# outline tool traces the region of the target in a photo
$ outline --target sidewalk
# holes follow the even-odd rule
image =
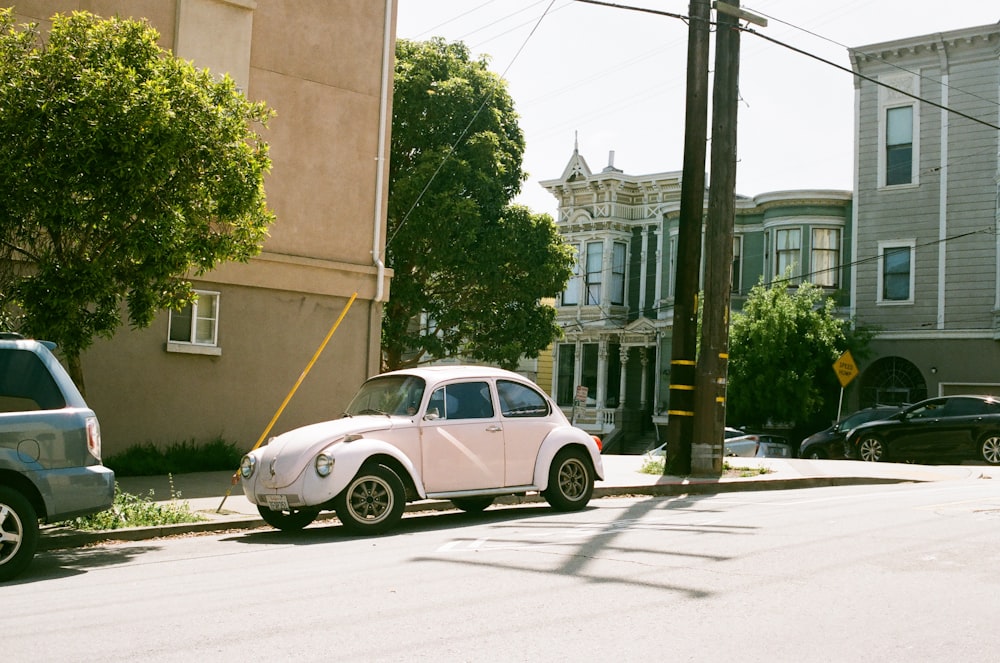
[[[750,477],[692,478],[644,474],[639,471],[643,463],[643,456],[603,455],[605,479],[596,483],[593,498],[630,495],[660,495],[701,494],[751,490],[769,490],[826,486],[1000,478],[1000,467],[973,465],[934,466],[890,463],[868,463],[859,461],[758,458],[728,458],[726,463],[733,468],[768,469],[766,474],[751,473]],[[232,485],[232,472],[224,471],[148,477],[122,477],[117,480],[122,492],[157,501],[169,501],[173,496],[189,505],[191,511],[205,518],[203,522],[155,527],[141,527],[99,532],[86,532],[63,528],[44,528],[38,550],[48,550],[77,547],[106,541],[123,540],[135,541],[186,533],[249,529],[266,526],[254,506],[245,498],[241,484]],[[454,508],[448,501],[428,500],[407,505],[408,511]],[[530,495],[519,502],[542,501],[540,496]],[[322,512],[319,519],[336,518],[332,512]]]

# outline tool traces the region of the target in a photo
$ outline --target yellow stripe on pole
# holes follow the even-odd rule
[[[341,313],[287,395],[260,437],[250,450],[256,449],[262,444],[289,402],[324,350],[326,346],[336,331],[359,294],[355,291],[349,299]],[[231,487],[227,491],[217,511],[221,511],[223,504],[231,492]],[[239,475],[239,468],[232,477],[232,486],[237,483]]]

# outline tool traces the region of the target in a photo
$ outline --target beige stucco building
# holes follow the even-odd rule
[[[354,293],[358,294],[326,348],[277,421],[271,434],[340,414],[359,382],[379,369],[381,302],[388,297],[390,274],[381,266],[385,221],[396,0],[84,0],[31,0],[13,3],[18,20],[46,25],[52,14],[83,10],[102,16],[145,18],[159,31],[163,48],[214,72],[228,72],[252,100],[263,100],[277,112],[264,134],[274,164],[266,180],[267,201],[277,218],[261,255],[246,264],[227,264],[194,282],[201,295],[195,307],[178,314],[162,313],[147,330],[133,331],[124,326],[112,341],[99,340],[83,357],[88,401],[101,418],[105,457],[137,443],[204,442],[218,436],[247,448],[257,441],[302,374]]]

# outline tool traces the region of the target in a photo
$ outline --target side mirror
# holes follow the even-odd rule
[[[438,408],[434,407],[435,408],[429,408],[427,412],[423,418],[427,421],[431,421],[436,420],[440,418],[440,414],[439,413]]]

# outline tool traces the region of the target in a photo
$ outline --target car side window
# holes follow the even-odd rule
[[[507,380],[497,380],[497,387],[501,410],[501,415],[505,417],[546,417],[549,413],[548,404],[544,397],[536,391],[527,386],[520,383]]]
[[[474,381],[450,384],[438,389],[433,392],[428,405],[428,413],[436,408],[441,419],[455,420],[485,418],[490,418],[494,416],[494,411],[488,383],[483,381]]]
[[[32,352],[25,350],[0,350],[0,412],[10,412],[34,410],[48,410],[64,408],[66,404],[61,392],[42,360]]]
[[[945,403],[940,401],[935,401],[913,410],[909,414],[909,418],[916,419],[942,417]]]
[[[971,416],[985,414],[986,410],[985,403],[977,399],[967,398],[952,398],[948,400],[941,416]]]

